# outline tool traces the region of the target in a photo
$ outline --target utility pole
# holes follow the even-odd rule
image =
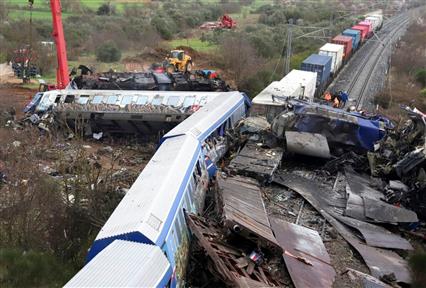
[[[289,73],[290,69],[290,65],[292,50],[292,41],[293,19],[289,19],[289,23],[287,27],[287,39],[286,56],[284,70],[284,76]]]

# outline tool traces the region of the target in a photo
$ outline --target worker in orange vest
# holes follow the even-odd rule
[[[330,92],[328,91],[326,91],[324,95],[324,100],[328,102],[331,102],[332,98],[332,96]]]

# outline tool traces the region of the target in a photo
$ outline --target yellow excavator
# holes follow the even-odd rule
[[[189,55],[186,54],[184,50],[172,50],[168,56],[166,57],[164,65],[166,69],[169,73],[180,71],[181,72],[190,72],[192,69],[193,64],[192,59]]]

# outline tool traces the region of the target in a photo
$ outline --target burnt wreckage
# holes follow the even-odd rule
[[[203,70],[196,70],[192,72],[175,72],[171,73],[150,71],[152,72],[108,72],[97,74],[93,74],[87,67],[84,69],[79,66],[82,71],[81,75],[74,77],[73,84],[79,89],[108,90],[149,90],[172,91],[231,91],[230,87],[215,72],[211,78],[212,74]]]

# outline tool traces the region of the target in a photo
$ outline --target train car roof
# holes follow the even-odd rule
[[[172,272],[171,265],[164,254],[158,246],[121,240],[115,240],[112,244],[102,251],[90,262],[79,271],[64,287],[159,287],[165,287]]]
[[[170,225],[184,190],[188,179],[196,162],[201,148],[198,141],[192,137],[184,135],[168,139],[162,144],[138,177],[98,234],[89,254],[89,259],[95,255],[106,246],[115,238],[159,244],[166,238],[167,226]]]
[[[239,92],[223,92],[192,115],[190,117],[163,136],[163,140],[169,138],[189,133],[195,137],[199,141],[203,141],[210,133],[216,129],[242,104],[244,104],[245,96]]]
[[[225,92],[220,92],[198,91],[161,91],[155,90],[157,91],[149,90],[101,90],[79,89],[65,89],[61,90],[54,90],[46,91],[45,93],[51,92],[65,95],[74,94],[79,94],[93,95],[95,94],[100,95],[104,94],[105,95],[117,94],[122,95],[130,95],[128,94],[137,95],[142,95],[157,96],[155,95],[164,96],[216,96],[222,93],[227,93]]]

